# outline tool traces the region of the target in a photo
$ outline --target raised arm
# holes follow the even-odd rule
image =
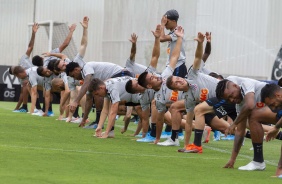
[[[198,42],[195,54],[195,60],[194,58],[193,68],[194,70],[198,70],[200,67],[203,54],[203,44],[205,36],[201,33],[199,31],[197,38],[193,39]]]
[[[69,28],[69,32],[67,36],[62,44],[59,48],[59,51],[62,52],[69,44],[72,38],[73,32],[75,31],[76,25],[77,24],[72,24]]]
[[[156,68],[157,67],[158,59],[160,55],[160,41],[161,29],[161,25],[157,25],[156,30],[151,32],[153,33],[153,34],[155,38],[155,39],[152,55],[151,61],[150,64],[153,68]]]
[[[211,52],[211,32],[206,32],[205,37],[206,35],[206,40],[207,40],[204,54],[202,58],[202,59],[205,63],[208,58]]]
[[[133,61],[135,60],[136,50],[136,44],[138,36],[134,33],[132,34],[131,35],[131,39],[128,40],[132,43],[132,44],[130,56],[130,60]]]
[[[177,37],[176,45],[172,52],[170,59],[169,66],[174,70],[176,66],[180,53],[183,39],[184,33],[184,29],[180,26],[178,26],[175,31],[175,33]]]
[[[66,59],[67,57],[67,56],[61,53],[53,53],[47,52],[42,54],[43,56],[44,57],[48,57],[52,56],[62,59]]]
[[[164,29],[167,22],[167,15],[164,15],[161,20],[161,31],[160,42],[164,42],[171,41],[171,37],[169,35],[165,35],[165,33]]]
[[[31,38],[29,43],[28,48],[26,52],[26,54],[29,58],[32,51],[34,46],[35,36],[37,31],[39,27],[38,23],[34,23],[34,25],[32,27],[32,33]]]
[[[81,45],[79,51],[79,55],[83,57],[84,57],[86,50],[88,42],[88,25],[89,19],[86,15],[83,19],[83,21],[79,23],[82,25],[83,29],[83,33],[81,41]]]

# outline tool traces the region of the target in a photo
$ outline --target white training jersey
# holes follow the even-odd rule
[[[31,87],[38,86],[36,85],[41,86],[43,87],[44,83],[44,77],[39,76],[37,73],[37,68],[39,67],[35,66],[33,67],[32,67],[26,70],[27,76],[28,74],[28,79],[31,86]]]
[[[139,100],[142,110],[144,111],[149,108],[151,103],[154,98],[155,92],[153,89],[147,89],[143,92],[145,93],[139,93]]]
[[[43,66],[47,67],[50,61],[50,60],[57,59],[57,60],[60,59],[54,56],[48,56],[50,57],[45,57],[44,59]],[[56,48],[51,51],[49,52],[52,53],[60,53],[60,52],[59,48]]]
[[[135,103],[139,103],[139,94],[132,94],[128,93],[125,89],[125,86],[128,81],[133,79],[134,78],[127,76],[123,76],[125,77],[121,77],[111,78],[105,81],[105,83],[107,91],[107,98],[109,98],[113,104],[117,102],[121,102],[122,101],[126,103],[129,102]]]
[[[29,57],[29,55],[28,57],[25,53],[21,58],[19,62],[19,66],[23,67],[25,70],[29,68],[33,67],[33,65]]]
[[[125,68],[129,71],[134,74],[137,79],[139,75],[147,70],[148,72],[152,73],[156,72],[156,68],[152,67],[151,65],[148,67],[147,67],[144,65],[142,65],[137,63],[136,64],[134,60],[130,60],[129,57],[126,62]]]
[[[264,103],[261,102],[261,89],[268,83],[264,82],[258,81],[254,79],[241,77],[235,76],[230,76],[225,79],[227,79],[233,82],[239,86],[241,90],[241,93],[243,97],[244,98],[246,94],[250,93],[254,93],[255,95],[256,108],[260,108],[264,106]],[[241,103],[236,105],[237,112],[239,113],[241,109],[245,102],[244,103],[244,99]]]
[[[198,70],[197,71],[192,69],[187,79],[186,80],[188,83],[189,87],[188,91],[183,93],[183,95],[185,99],[185,107],[187,112],[189,112],[193,111],[196,104],[205,101],[210,98],[215,97],[216,97],[216,92],[215,92],[217,84],[219,80],[212,77],[203,73]]]
[[[177,37],[175,33],[173,32],[175,31],[171,31],[169,34],[170,38],[171,36],[171,41],[168,42],[167,52],[168,56],[168,59],[166,65],[168,65],[171,57],[171,54],[176,45]],[[178,60],[178,61],[175,68],[176,68],[183,64],[183,62],[184,64],[186,59],[185,48],[185,41],[184,37],[183,37],[180,53]]]
[[[88,74],[93,75],[93,78],[98,78],[103,81],[110,78],[114,75],[123,71],[123,68],[120,66],[112,63],[106,62],[97,62],[91,61],[93,62],[88,62],[83,66],[82,71],[82,76],[83,80]]]

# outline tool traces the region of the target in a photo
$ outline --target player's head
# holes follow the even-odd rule
[[[62,78],[54,78],[51,83],[52,89],[52,91],[56,92],[60,92],[65,90],[65,87],[64,82]]]
[[[90,83],[88,87],[88,91],[94,95],[100,96],[101,97],[105,97],[107,94],[107,92],[105,84],[103,81],[97,78],[93,78]]]
[[[240,87],[238,85],[231,81],[226,79],[222,79],[224,80],[219,81],[216,88],[216,97],[219,99],[223,99],[231,103],[239,104],[243,100],[243,96],[242,96]]]
[[[66,65],[69,63],[65,60],[67,59],[61,59],[57,61],[55,65],[55,69],[60,72],[64,72],[66,69]]]
[[[188,83],[184,78],[176,76],[169,76],[166,81],[166,84],[169,89],[174,90],[183,91],[187,91],[189,87],[188,84]]]
[[[43,59],[44,61],[43,57],[38,56],[40,55],[35,55],[32,59],[32,64],[35,66],[43,66]]]
[[[281,88],[282,86],[282,76],[278,81],[278,84]]]
[[[81,68],[78,63],[74,62],[70,62],[70,63],[66,65],[66,69],[65,71],[68,76],[72,77],[77,80],[82,80],[81,69]]]
[[[147,72],[143,72],[138,78],[138,84],[143,87],[149,89],[155,89],[160,88],[160,86],[162,82],[162,81],[161,77],[154,75],[156,74],[150,73],[146,71]]]
[[[213,77],[220,80],[224,79],[225,78],[221,75],[217,73],[213,72],[209,73],[209,76]]]
[[[135,79],[131,79],[133,80],[130,80],[126,83],[125,88],[127,92],[131,94],[142,93],[145,91],[145,88],[138,84],[138,81]]]
[[[61,73],[55,69],[55,65],[58,60],[57,59],[53,59],[51,60],[50,60],[47,66],[47,70],[48,69],[54,73],[55,75],[59,75]]]
[[[164,14],[167,16],[167,22],[165,26],[167,30],[168,28],[169,30],[173,29],[177,26],[177,22],[179,17],[179,15],[177,11],[173,9],[169,10]]]
[[[14,75],[14,70],[15,66],[10,66],[12,67],[9,67],[8,71],[10,75]]]
[[[13,72],[14,75],[20,79],[25,79],[27,76],[27,74],[24,68],[20,66],[15,66]]]
[[[52,71],[45,67],[41,66],[40,65],[37,69],[37,74],[40,76],[45,77],[49,77],[54,73]]]
[[[261,101],[267,105],[273,111],[277,111],[277,110],[281,109],[282,103],[282,94],[280,86],[275,84],[266,84],[261,90]]]

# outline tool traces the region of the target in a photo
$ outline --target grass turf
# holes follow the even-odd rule
[[[264,143],[264,155],[267,166],[265,171],[253,171],[249,172],[236,170],[239,166],[247,164],[252,159],[253,151],[250,150],[251,146],[251,141],[246,139],[245,143],[235,164],[235,169],[224,169],[222,168],[229,159],[233,141],[221,141],[204,144],[204,153],[200,154],[193,154],[177,153],[177,147],[163,147],[145,143],[137,143],[133,137],[129,136],[137,126],[130,123],[130,130],[123,135],[119,133],[122,123],[121,118],[116,122],[115,139],[99,139],[92,136],[94,130],[79,128],[77,124],[73,124],[60,121],[55,121],[56,117],[43,117],[33,116],[23,113],[13,113],[12,110],[16,104],[11,102],[0,102],[0,115],[1,119],[0,128],[0,164],[0,183],[7,184],[16,184],[23,183],[30,184],[35,183],[37,184],[54,183],[66,184],[99,183],[197,183],[281,183],[281,179],[271,177],[275,172],[279,157],[281,142],[276,140],[268,143]],[[55,114],[58,114],[58,105],[53,105]],[[94,112],[89,118],[94,119]]]

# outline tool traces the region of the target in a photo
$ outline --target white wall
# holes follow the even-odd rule
[[[279,8],[282,7],[282,1],[275,0],[165,0],[81,0],[36,0],[36,8],[35,21],[48,20],[52,20],[71,23],[76,22],[78,26],[73,38],[78,48],[82,33],[82,29],[79,23],[84,15],[90,16],[89,29],[89,43],[85,58],[88,61],[108,61],[123,65],[129,54],[131,45],[128,39],[133,31],[139,36],[137,46],[137,56],[136,61],[143,64],[149,64],[153,41],[153,37],[150,31],[155,29],[156,24],[160,23],[161,17],[168,9],[175,9],[180,13],[180,18],[178,23],[184,27],[186,35],[186,41],[187,65],[191,64],[193,60],[195,48],[195,44],[193,40],[198,31],[212,31],[212,53],[207,63],[207,67],[224,75],[229,74],[247,76],[260,79],[265,79],[270,77],[271,69],[277,53],[281,45],[282,40],[281,30],[282,32],[282,13]],[[33,18],[33,8],[34,0],[0,0],[1,25],[0,32],[1,37],[0,42],[1,65],[7,65],[16,64],[27,48],[27,23],[32,22]],[[166,46],[165,43],[161,45],[161,56],[158,68],[162,71],[166,58],[165,50]]]

